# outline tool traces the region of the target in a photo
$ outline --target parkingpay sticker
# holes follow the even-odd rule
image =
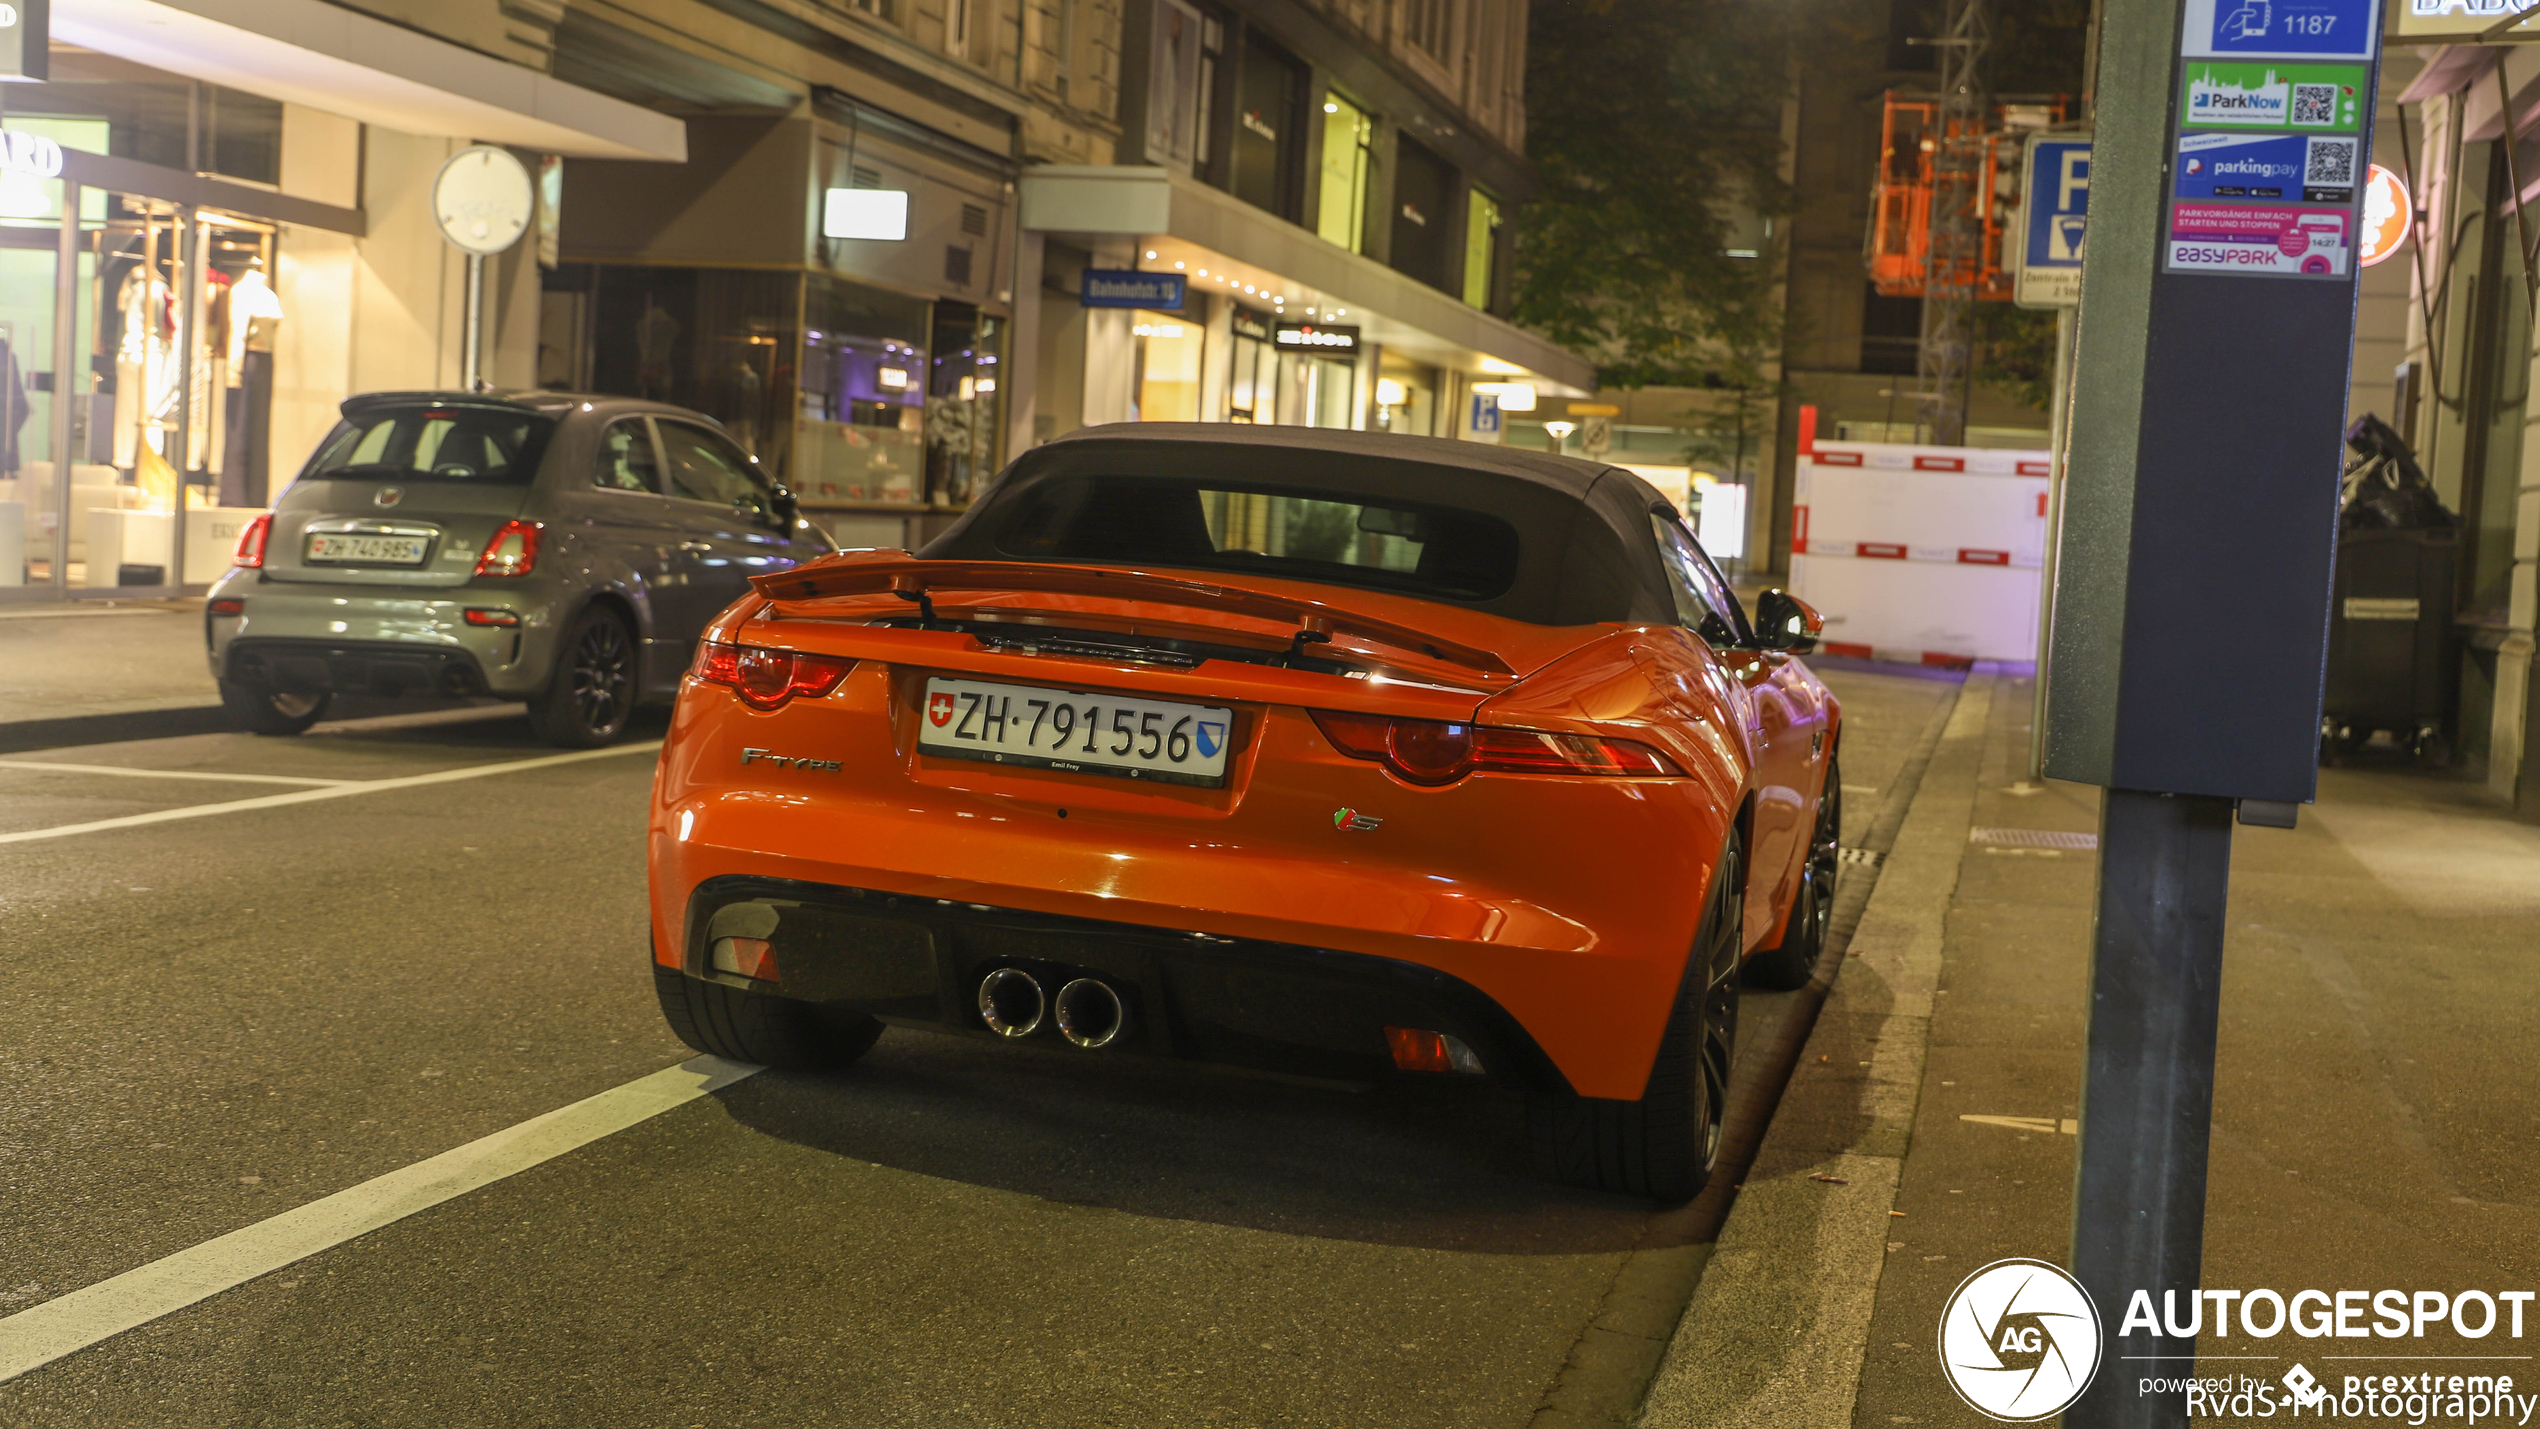
[[[2321,136],[2203,133],[2182,135],[2175,170],[2177,199],[2265,199],[2341,205],[2353,203],[2358,176],[2360,138],[2353,136]]]
[[[2351,214],[2346,208],[2319,208],[2288,205],[2184,202],[2173,205],[2167,260],[2171,271],[2227,272],[2325,277],[2342,276],[2351,270]]]
[[[2185,62],[2180,120],[2183,127],[2355,132],[2360,122],[2360,98],[2366,75],[2361,66],[2190,60]]]

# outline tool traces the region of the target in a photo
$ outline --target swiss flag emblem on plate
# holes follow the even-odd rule
[[[949,723],[955,712],[955,700],[951,694],[939,693],[930,697],[927,714],[930,722],[937,727],[941,727]]]

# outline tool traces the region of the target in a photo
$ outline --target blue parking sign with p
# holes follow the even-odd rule
[[[2077,305],[2087,223],[2091,143],[2087,137],[2032,136],[2028,144],[2023,202],[2025,210],[2014,299],[2020,306],[2051,308]]]

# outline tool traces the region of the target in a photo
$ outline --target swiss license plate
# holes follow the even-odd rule
[[[1223,786],[1233,719],[1230,709],[1056,689],[935,677],[927,680],[918,744],[928,754],[1059,770],[1210,787]]]
[[[414,565],[424,562],[429,540],[426,536],[328,533],[313,533],[308,536],[307,559],[312,562]]]

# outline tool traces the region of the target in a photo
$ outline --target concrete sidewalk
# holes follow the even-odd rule
[[[1644,1405],[1652,1429],[1981,1423],[1943,1380],[1934,1347],[1942,1304],[1973,1269],[2010,1255],[2067,1263],[2095,866],[2096,789],[2025,785],[2029,681],[1980,671],[1970,682],[1924,778],[1776,1119]],[[2242,1288],[2517,1288],[2540,1260],[2540,1093],[2540,831],[2477,806],[2468,786],[2394,767],[2328,770],[2297,831],[2236,831],[2203,1285]],[[2273,1380],[2299,1361],[2323,1377],[2412,1366],[2327,1364],[2337,1355],[2528,1356],[2532,1344],[2458,1338],[2439,1326],[2400,1342],[2204,1337],[2205,1371]],[[2133,1376],[2146,1366],[2110,1363],[2100,1373]]]
[[[135,738],[196,733],[228,727],[204,655],[200,599],[121,602],[87,601],[0,607],[0,749],[16,750],[97,739]]]

